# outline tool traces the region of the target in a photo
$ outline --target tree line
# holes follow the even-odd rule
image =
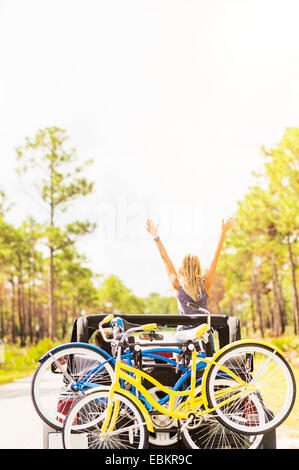
[[[36,180],[36,194],[45,209],[46,219],[41,221],[29,216],[16,226],[7,222],[5,217],[11,207],[3,188],[0,192],[0,338],[20,345],[33,344],[44,338],[63,340],[69,336],[73,320],[85,310],[89,314],[101,312],[177,314],[177,306],[175,296],[165,297],[153,292],[146,298],[137,297],[116,275],[105,276],[94,272],[88,267],[87,258],[77,250],[77,240],[95,230],[96,224],[88,220],[75,220],[62,226],[57,223],[58,215],[68,211],[72,203],[91,194],[95,184],[83,177],[85,168],[93,163],[91,159],[79,166],[76,150],[70,146],[66,131],[57,127],[40,129],[32,139],[26,138],[25,143],[16,149],[17,172],[24,178],[29,170]],[[264,159],[263,169],[254,175],[255,184],[249,188],[243,199],[239,201],[236,216],[239,222],[226,238],[209,300],[209,306],[212,313],[225,313],[239,316],[242,324],[248,331],[258,332],[262,337],[268,332],[278,337],[291,328],[296,335],[299,331],[298,285],[299,173],[299,128],[287,128],[278,145],[269,149],[262,148]]]
[[[238,205],[236,216],[238,220],[237,226],[227,236],[219,264],[218,275],[218,293],[222,292],[217,300],[217,307],[241,318],[242,325],[253,332],[258,332],[263,337],[268,333],[279,337],[288,330],[295,334],[299,334],[298,271],[299,198],[299,128],[287,128],[279,143],[269,149],[262,147],[264,161],[262,170],[253,174],[254,182]]]
[[[57,127],[49,127],[44,129],[40,129],[32,139],[26,138],[25,143],[16,149],[17,173],[24,179],[29,171],[35,182],[35,195],[44,207],[46,216],[44,221],[38,221],[29,215],[18,227],[8,223],[5,217],[11,206],[3,188],[0,193],[0,338],[23,346],[36,343],[45,337],[62,340],[70,335],[70,331],[74,318],[81,315],[83,309],[89,314],[117,310],[129,313],[154,313],[156,308],[161,312],[170,313],[174,311],[175,299],[162,298],[157,294],[151,294],[148,299],[139,299],[114,275],[107,277],[92,271],[87,265],[86,257],[78,251],[76,244],[80,237],[92,233],[96,227],[95,223],[87,220],[83,221],[75,220],[63,226],[57,223],[58,216],[68,211],[73,202],[92,193],[94,189],[94,182],[88,181],[84,176],[84,169],[93,163],[89,160],[79,166],[76,149],[70,146],[66,131]]]

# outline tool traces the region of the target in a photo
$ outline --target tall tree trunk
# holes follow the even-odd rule
[[[294,288],[292,291],[292,309],[293,323],[293,327],[295,335],[298,335],[299,333],[299,328],[298,311],[296,305],[296,298]]]
[[[32,308],[32,297],[31,288],[29,285],[28,296],[28,328],[30,344],[33,344],[33,327]]]
[[[26,314],[26,305],[24,287],[23,274],[21,270],[20,282],[21,284],[21,304],[23,323],[24,338],[25,344],[23,345],[26,345],[27,333],[28,333],[27,326],[27,319],[28,321]]]
[[[76,318],[76,303],[75,296],[73,296],[72,299],[72,314],[73,318]]]
[[[3,309],[3,303],[2,294],[0,297],[0,338],[3,339],[5,334],[4,322]]]
[[[50,247],[50,269],[49,290],[49,308],[48,327],[48,331],[49,337],[52,341],[53,339],[53,323],[54,303],[54,251],[52,247]]]
[[[34,244],[33,225],[31,221],[31,247],[30,270],[30,275],[29,298],[29,330],[30,340],[31,344],[33,344],[34,338],[34,334],[35,312],[35,302],[34,281],[34,276],[35,278],[34,271],[35,273],[34,264],[35,253],[34,250]]]
[[[251,297],[251,315],[252,327],[254,334],[256,331],[256,322],[255,313],[254,298],[252,294]]]
[[[293,312],[294,326],[295,334],[298,334],[299,312],[299,303],[297,286],[296,281],[296,266],[295,261],[293,255],[292,248],[289,237],[288,235],[287,240],[288,248],[290,261],[291,265],[292,278],[293,290]]]
[[[269,293],[266,295],[267,301],[268,309],[269,327],[273,335],[274,329],[274,316],[273,309],[271,303],[271,301]]]
[[[51,239],[49,244],[50,254],[50,268],[49,291],[49,316],[48,321],[49,337],[52,341],[54,338],[54,310],[55,306],[54,297],[54,249]],[[54,228],[54,213],[55,209],[54,194],[54,170],[53,161],[51,161],[50,168],[50,226]]]
[[[274,321],[274,330],[275,336],[281,336],[282,332],[283,332],[282,319],[280,304],[279,288],[278,283],[278,278],[276,265],[274,255],[272,252],[272,271],[273,291],[274,300],[273,298]]]
[[[67,308],[64,308],[62,305],[61,309],[62,327],[62,340],[66,337],[67,329]]]
[[[252,275],[252,281],[254,292],[255,302],[257,315],[258,317],[259,327],[261,334],[262,337],[264,337],[264,330],[262,314],[261,296],[259,288],[258,287],[255,275]]]
[[[47,333],[45,330],[44,318],[43,311],[43,304],[41,303],[39,303],[38,308],[39,326],[38,334],[39,340],[43,339],[47,334]]]
[[[282,329],[282,335],[285,331],[285,329],[287,322],[286,315],[285,300],[283,294],[281,282],[278,279],[278,292],[279,302],[280,314]]]
[[[20,330],[19,329],[20,340],[20,344],[22,348],[26,345],[25,328],[24,315],[22,298],[22,294],[21,281],[20,276],[18,276],[17,297],[18,295],[18,308],[19,324]]]
[[[15,285],[13,277],[11,277],[10,281],[12,288],[11,302],[12,320],[11,334],[12,338],[12,343],[15,344],[16,342],[16,333],[15,314]]]

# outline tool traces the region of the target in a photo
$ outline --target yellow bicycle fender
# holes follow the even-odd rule
[[[242,339],[244,340],[239,340],[231,343],[225,346],[216,353],[213,357],[213,361],[221,354],[225,351],[233,347],[238,345],[251,344],[259,344],[270,347],[271,348],[275,350],[279,353],[285,358],[284,354],[279,348],[272,344],[268,342],[261,340],[254,340]]]

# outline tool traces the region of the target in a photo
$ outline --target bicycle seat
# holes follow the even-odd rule
[[[178,330],[175,335],[176,339],[180,341],[184,341],[193,340],[200,338],[203,334],[207,332],[209,328],[207,323],[205,323],[193,328],[182,330]]]

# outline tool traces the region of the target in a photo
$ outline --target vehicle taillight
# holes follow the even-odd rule
[[[58,401],[58,408],[57,406],[58,416],[58,422],[62,423],[63,422],[61,417],[59,415],[64,415],[65,417],[68,413],[74,401],[73,399],[62,399]]]
[[[253,402],[249,399],[246,399],[245,402],[245,406],[244,415],[247,420],[247,424],[250,426],[254,426],[259,425],[259,417],[257,409]]]

